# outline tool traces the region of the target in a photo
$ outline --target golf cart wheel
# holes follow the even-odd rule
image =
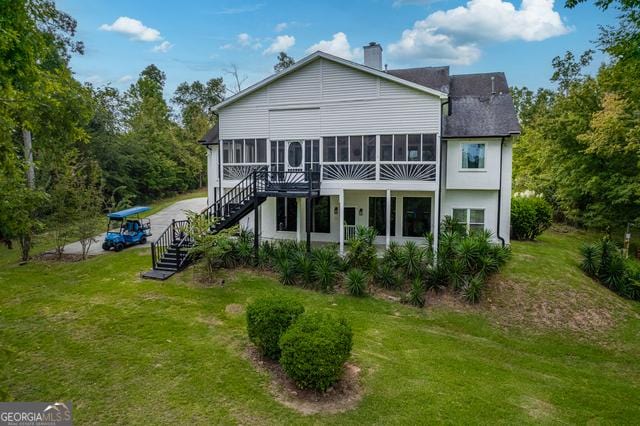
[[[103,250],[105,251],[109,251],[110,247],[110,246],[107,242],[103,242],[102,247]]]
[[[142,244],[146,244],[147,241],[146,237],[142,237],[139,242],[139,244],[144,245]]]
[[[124,244],[120,243],[118,243],[114,246],[114,250],[117,252],[119,252],[123,250],[124,248]]]

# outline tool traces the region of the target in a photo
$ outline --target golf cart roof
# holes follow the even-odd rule
[[[108,219],[124,219],[129,216],[141,213],[150,210],[150,207],[144,206],[136,206],[131,208],[108,214]]]

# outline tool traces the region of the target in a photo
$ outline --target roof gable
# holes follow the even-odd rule
[[[274,74],[236,94],[215,106],[214,110],[216,111],[229,105],[288,75],[293,73],[320,58],[349,67],[392,82],[435,96],[441,99],[447,99],[447,94],[438,90],[410,81],[404,79],[388,73],[331,55],[321,51],[318,51],[302,59],[287,69],[278,73]]]

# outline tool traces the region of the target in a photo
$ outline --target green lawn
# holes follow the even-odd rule
[[[193,282],[191,270],[165,282],[141,280],[138,275],[149,267],[148,251],[131,249],[75,263],[36,262],[19,267],[3,247],[0,252],[0,343],[12,352],[1,382],[16,400],[47,401],[72,400],[76,423],[269,424],[277,423],[390,424],[444,423],[635,423],[640,416],[640,304],[624,301],[583,276],[577,268],[577,247],[593,235],[550,231],[536,243],[514,243],[514,258],[503,273],[495,278],[486,300],[477,308],[460,304],[438,303],[422,310],[372,298],[357,299],[341,295],[328,295],[282,286],[268,277],[248,272],[227,271],[225,285],[208,287]],[[353,361],[361,368],[364,397],[356,409],[339,414],[303,416],[273,399],[266,374],[257,372],[243,354],[247,345],[244,315],[225,311],[229,304],[243,304],[265,294],[286,294],[300,299],[309,310],[330,312],[348,317],[354,329]],[[606,323],[571,323],[565,318],[580,317],[583,309],[610,309],[612,317]],[[551,314],[560,308],[559,321],[540,321],[535,306],[542,304]],[[578,293],[581,300],[594,300],[584,308],[583,303],[567,304],[563,297]]]

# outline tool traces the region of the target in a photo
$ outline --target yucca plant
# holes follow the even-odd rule
[[[253,263],[254,255],[254,251],[253,242],[243,239],[238,239],[235,245],[237,258],[239,264],[246,266],[251,266]]]
[[[365,272],[359,269],[355,268],[348,271],[346,275],[346,283],[347,289],[350,295],[358,297],[366,295],[367,276]]]
[[[277,268],[279,275],[280,282],[284,285],[289,286],[295,285],[296,281],[296,272],[295,265],[290,260],[286,259],[284,260],[280,260],[277,264]]]
[[[402,247],[400,254],[400,263],[409,278],[417,278],[421,276],[423,271],[424,265],[425,253],[422,247],[420,247],[413,241],[407,241]]]
[[[465,284],[462,289],[463,293],[463,297],[470,303],[475,303],[479,302],[485,283],[484,278],[479,274],[470,278]]]
[[[374,277],[374,282],[380,286],[387,289],[397,289],[400,285],[401,281],[393,265],[387,262],[383,262],[378,265]]]
[[[384,253],[383,258],[383,262],[394,267],[398,267],[400,263],[401,247],[397,242],[391,241],[387,249]]]
[[[411,287],[409,293],[405,296],[404,301],[409,304],[419,307],[423,307],[426,301],[424,284],[420,278],[415,278],[412,282]]]
[[[449,277],[447,272],[445,268],[439,264],[435,266],[427,269],[425,275],[425,285],[427,289],[433,289],[439,291],[443,289],[447,286]]]
[[[463,224],[458,222],[448,215],[444,217],[441,223],[441,228],[443,233],[453,234],[457,234],[460,236],[466,236],[466,228]]]
[[[306,253],[299,253],[296,257],[296,268],[301,278],[302,282],[305,287],[309,288],[313,286],[313,262],[310,256]]]
[[[599,267],[599,259],[598,261],[599,254],[596,245],[591,244],[587,244],[582,246],[580,250],[583,258],[580,265],[581,269],[588,275],[591,277],[595,277],[597,275]]]
[[[455,248],[456,257],[461,263],[463,265],[465,274],[476,274],[479,270],[480,260],[482,256],[481,244],[480,240],[470,237],[460,239]]]
[[[329,292],[333,291],[337,277],[337,271],[334,263],[326,257],[323,257],[315,261],[313,269],[313,277],[316,281],[318,286],[321,290],[325,292]]]
[[[355,234],[351,240],[347,252],[346,261],[350,268],[358,268],[368,272],[374,271],[377,259],[377,254],[374,244],[375,238],[377,234],[375,229],[371,227],[357,226]]]

